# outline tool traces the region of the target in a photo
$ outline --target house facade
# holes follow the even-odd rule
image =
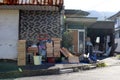
[[[89,13],[85,11],[79,10],[65,10],[66,22],[65,21],[66,30],[70,30],[72,32],[73,38],[73,52],[76,53],[80,53],[81,54],[85,52],[85,38],[87,34],[87,30],[86,32],[88,26],[94,23],[95,21],[96,23],[97,18],[96,17],[92,18],[94,17],[85,17],[89,15]]]
[[[120,38],[120,12],[117,13],[108,18],[110,20],[114,21],[115,23],[114,27],[115,29],[115,38]]]
[[[117,44],[117,48],[116,48],[115,52],[120,52],[120,11],[118,12],[107,19],[114,21],[115,23],[114,27],[115,31],[115,43]]]
[[[63,4],[63,0],[11,0],[2,0],[4,1],[0,1],[0,51],[0,59],[16,59],[17,57],[17,46],[18,40],[24,40],[31,41],[35,43],[37,43],[38,39],[38,35],[41,34],[47,34],[51,37],[55,37],[60,38],[61,36],[61,29],[63,24],[62,22],[64,9]]]
[[[65,21],[66,28],[67,30],[71,30],[73,33],[73,51],[74,53],[78,53],[80,54],[85,53],[85,37],[89,37],[91,38],[91,42],[92,42],[95,49],[96,45],[97,43],[98,45],[98,49],[96,50],[106,52],[108,47],[108,42],[112,42],[111,43],[114,48],[114,23],[113,21],[98,21],[96,17],[86,17],[90,14],[89,13],[84,11],[78,10],[65,10],[66,12],[65,11],[66,19],[66,23]],[[96,42],[96,39],[99,38],[99,43]],[[111,56],[112,54],[112,49],[111,51]]]

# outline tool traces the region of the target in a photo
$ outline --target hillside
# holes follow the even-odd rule
[[[98,20],[104,20],[109,17],[115,14],[116,13],[118,12],[105,12],[93,11],[87,11],[91,14],[88,15],[88,17],[98,17]]]

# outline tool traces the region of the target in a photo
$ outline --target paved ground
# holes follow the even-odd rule
[[[120,80],[120,65],[118,66],[114,66],[103,68],[96,69],[92,70],[82,71],[74,73],[70,73],[58,75],[46,76],[41,76],[33,77],[19,78],[14,80]]]
[[[24,78],[18,78],[14,80],[120,80],[120,60],[117,59],[113,57],[109,57],[111,58],[107,58],[101,61],[104,61],[108,66],[109,67],[101,68],[93,69],[91,70],[81,71],[74,73],[69,73],[57,75],[45,76],[28,77]]]
[[[106,64],[109,66],[113,66],[119,64],[120,64],[120,60],[116,57],[108,57],[110,58],[106,58],[100,61],[107,63]]]

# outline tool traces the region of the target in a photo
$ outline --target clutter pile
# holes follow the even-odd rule
[[[27,42],[26,40],[19,40],[18,45],[18,65],[21,66],[28,64],[40,65],[46,63],[55,63],[67,61],[67,63],[79,63],[79,57],[74,55],[71,53],[65,48],[61,48],[61,38],[52,38],[50,37],[46,34],[40,34],[38,38],[39,42],[37,42],[37,44],[34,43],[30,41]]]

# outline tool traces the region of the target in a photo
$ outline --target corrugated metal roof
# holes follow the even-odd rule
[[[53,11],[57,11],[62,9],[63,7],[63,1],[65,0],[2,0],[4,1],[0,1],[0,9],[8,9],[19,10],[17,9],[22,10],[42,10]]]
[[[22,4],[29,5],[42,5],[45,6],[43,5],[52,6],[63,6],[63,1],[65,0],[1,0],[0,3],[2,5],[24,5]]]
[[[68,9],[66,10],[65,11],[65,15],[81,15],[85,16],[89,15],[89,12],[84,11],[80,10]]]
[[[118,18],[120,15],[120,11],[118,12],[107,19],[114,20],[115,20],[117,16]]]
[[[2,10],[38,10],[45,11],[43,10],[48,11],[58,11],[60,9],[58,7],[54,6],[45,6],[31,5],[21,5],[23,6],[19,5],[1,5],[0,8]]]

